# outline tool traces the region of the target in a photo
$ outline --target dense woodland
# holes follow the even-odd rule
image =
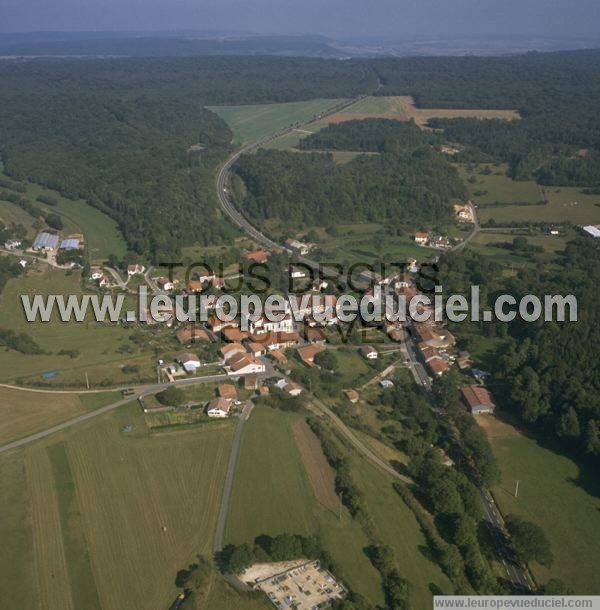
[[[332,124],[300,141],[298,148],[305,150],[342,150],[366,152],[396,152],[400,150],[414,148],[428,144],[436,144],[441,142],[441,136],[435,133],[421,130],[414,122],[404,122],[388,119],[367,119],[363,120],[355,120]]]
[[[225,103],[278,102],[319,97],[353,96],[375,84],[375,75],[365,66],[351,66],[344,63],[302,59],[169,59],[7,62],[0,64],[0,154],[8,174],[17,179],[25,177],[74,198],[85,198],[117,220],[131,250],[161,262],[178,255],[182,245],[226,243],[236,231],[219,213],[213,183],[214,168],[226,157],[232,135],[226,124],[203,105]],[[197,143],[203,147],[199,152],[187,152]]]
[[[489,259],[468,253],[444,257],[441,262],[441,281],[447,295],[456,291],[467,294],[472,284],[481,285],[483,298],[491,302],[499,294],[511,294],[518,299],[525,295],[576,295],[578,302],[578,322],[546,322],[526,323],[518,317],[511,323],[481,323],[472,330],[488,335],[496,335],[506,339],[494,360],[492,384],[501,406],[510,408],[528,428],[558,442],[573,455],[598,462],[600,458],[600,366],[597,347],[600,340],[600,311],[598,307],[600,280],[600,245],[593,240],[583,237],[569,243],[557,266],[550,266],[544,270],[528,268],[509,278],[503,275],[501,267]],[[470,323],[465,321],[457,331],[464,333]]]
[[[243,202],[243,207],[247,214],[256,219],[282,218],[291,226],[302,227],[352,221],[383,221],[391,219],[419,224],[449,219],[452,211],[450,199],[466,196],[465,188],[456,171],[442,155],[427,149],[422,148],[411,151],[403,151],[372,156],[360,156],[345,165],[336,165],[331,155],[316,153],[303,154],[265,150],[242,158],[235,170],[244,182],[248,193]]]
[[[214,169],[227,153],[232,134],[223,121],[202,107],[206,105],[281,102],[321,98],[340,98],[375,92],[379,95],[413,95],[418,105],[426,107],[494,107],[518,109],[522,118],[517,121],[437,120],[434,126],[445,129],[445,138],[466,145],[463,158],[506,160],[514,178],[536,177],[543,184],[569,184],[598,189],[600,172],[600,51],[586,51],[497,58],[404,58],[342,61],[321,59],[262,57],[202,57],[8,61],[0,63],[0,154],[9,174],[17,178],[27,177],[71,197],[83,197],[116,218],[131,250],[154,259],[178,256],[181,246],[193,243],[227,243],[235,232],[218,211],[212,182]],[[416,221],[436,217],[454,186],[434,155],[425,163],[432,173],[442,169],[441,181],[424,185],[424,205],[413,203],[411,193],[388,181],[386,174],[394,163],[411,172],[405,160],[358,160],[343,170],[334,170],[329,183],[344,182],[343,195],[321,212],[318,205],[295,203],[285,211],[298,209],[297,218],[316,210],[320,220],[326,213],[347,216],[350,208],[364,205],[364,195],[375,201],[368,209],[352,209],[351,217],[366,218],[392,207],[411,213],[418,208]],[[378,131],[382,123],[359,128],[360,134],[350,137],[343,127],[333,127],[314,137],[312,144],[333,149],[349,144],[351,149],[393,152],[420,142],[415,130],[407,125],[393,127],[399,133],[384,138]],[[379,192],[370,192],[371,185],[356,191],[355,169],[359,168],[385,182]],[[249,209],[268,218],[283,207],[278,201],[272,204],[251,202]],[[201,152],[187,153],[195,143],[203,146]],[[381,200],[384,190],[391,200],[384,204]]]

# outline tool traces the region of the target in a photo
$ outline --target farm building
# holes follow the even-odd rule
[[[600,236],[600,229],[598,226],[590,225],[585,225],[587,226],[583,226],[583,231],[595,238],[599,238]]]
[[[496,407],[488,390],[482,386],[473,385],[469,386],[461,387],[461,393],[466,404],[472,414],[493,413]]]
[[[45,231],[38,233],[35,239],[32,248],[37,251],[42,250],[55,250],[59,243],[59,236]]]
[[[79,238],[70,237],[65,239],[60,242],[59,249],[64,250],[75,250],[80,249],[81,243]]]

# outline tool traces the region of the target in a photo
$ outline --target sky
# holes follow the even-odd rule
[[[352,36],[431,36],[442,37],[488,35],[500,36],[521,35],[563,37],[597,37],[600,30],[600,0],[0,0],[0,32],[119,30],[238,30],[262,33],[297,34],[323,34],[337,37]]]

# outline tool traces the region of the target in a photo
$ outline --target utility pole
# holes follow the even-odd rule
[[[518,480],[516,481],[514,497],[517,498],[518,496],[519,489],[519,485],[520,481]]]
[[[86,382],[86,386],[88,390],[90,389],[89,378],[88,379],[88,374],[86,371],[85,376]]]
[[[339,521],[341,521],[342,517],[342,509],[343,499],[342,501],[343,496],[343,492],[341,491],[340,490],[339,497]]]

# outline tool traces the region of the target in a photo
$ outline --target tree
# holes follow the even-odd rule
[[[507,515],[506,522],[507,529],[511,537],[512,545],[519,559],[524,562],[535,561],[544,566],[549,567],[553,562],[553,556],[549,542],[542,528],[535,524],[526,521],[515,515]]]
[[[62,220],[60,216],[54,213],[50,213],[45,217],[45,221],[48,226],[54,229],[59,230],[63,230],[63,224]]]
[[[184,392],[180,389],[174,386],[170,386],[164,390],[156,395],[156,398],[161,404],[169,406],[180,406],[184,402],[185,398]]]
[[[315,363],[316,363],[324,369],[328,371],[333,371],[337,370],[338,364],[337,358],[333,352],[329,350],[325,350],[317,354],[314,359]]]

